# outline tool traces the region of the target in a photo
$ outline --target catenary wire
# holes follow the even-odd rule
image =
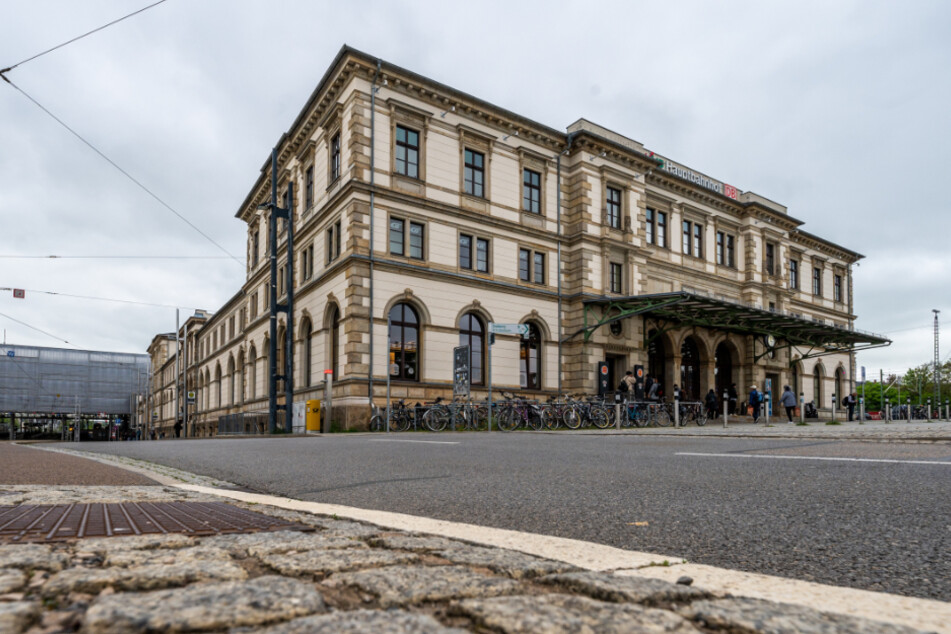
[[[163,255],[0,255],[0,259],[152,259],[175,260],[220,260],[233,259],[229,256],[185,256]]]
[[[169,308],[176,308],[188,310],[200,310],[194,307],[175,305],[129,300],[72,294],[30,289],[22,289],[26,293],[32,293],[81,299],[138,305],[154,307]],[[11,287],[0,287],[0,291],[10,291],[15,290]]]
[[[241,266],[245,266],[242,261],[229,252],[225,248],[204,232],[133,176],[81,135],[8,78],[4,76],[5,81],[72,134],[93,151],[155,200]]]
[[[79,348],[76,345],[62,338],[22,321],[0,312],[0,316],[27,327],[50,337],[74,347]]]
[[[39,53],[1,70],[0,75],[56,50],[118,23],[165,2],[167,0],[159,0],[154,3],[99,27]]]

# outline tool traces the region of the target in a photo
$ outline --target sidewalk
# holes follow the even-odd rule
[[[50,543],[5,543],[0,538],[0,632],[55,632],[79,630],[88,633],[213,631],[270,632],[679,632],[794,632],[907,633],[919,631],[951,631],[951,604],[721,570],[583,542],[248,493],[199,476],[101,455],[98,460],[72,457],[66,452],[0,443],[0,530],[12,506],[126,503],[122,508],[147,508],[156,503],[227,503],[228,508],[265,515],[278,525],[293,523],[303,530],[198,536],[182,533],[75,539]],[[786,604],[762,597],[785,598]],[[10,485],[11,472],[21,478]]]

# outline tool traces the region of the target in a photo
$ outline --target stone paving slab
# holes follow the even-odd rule
[[[626,576],[622,577],[607,573],[586,571],[551,575],[538,579],[539,583],[555,586],[562,589],[579,592],[596,599],[613,602],[631,602],[651,606],[673,603],[687,603],[695,600],[711,598],[711,592],[685,585],[671,583],[657,579]]]
[[[468,630],[446,627],[428,615],[407,612],[400,610],[357,610],[349,612],[343,612],[299,618],[282,624],[256,630],[230,630],[235,634],[239,632],[252,634],[365,634],[369,632],[377,634],[460,634]]]
[[[0,568],[38,569],[54,571],[62,570],[69,563],[69,559],[65,554],[53,550],[52,546],[39,544],[9,544],[0,546]]]
[[[102,554],[109,552],[136,550],[169,549],[179,549],[193,546],[197,543],[194,537],[184,534],[165,534],[161,535],[142,535],[83,539],[80,543],[82,551]]]
[[[268,555],[261,558],[264,564],[285,575],[325,575],[331,573],[375,566],[381,566],[412,562],[418,559],[417,555],[384,550],[362,550],[349,549],[345,550],[309,551],[294,554]]]
[[[198,546],[171,550],[167,549],[155,550],[124,550],[105,553],[104,562],[106,566],[126,568],[151,565],[160,565],[183,564],[199,561],[208,561],[231,562],[231,555],[227,550],[202,544]]]
[[[138,594],[114,594],[96,599],[87,612],[83,632],[90,634],[118,634],[148,632],[181,632],[225,629],[229,627],[260,625],[325,611],[326,607],[323,598],[311,584],[283,577],[265,576],[250,581],[204,584],[198,584],[185,588]]]
[[[19,601],[13,602],[0,602],[0,632],[19,632],[24,631],[40,618],[41,609],[38,603]]]
[[[391,566],[382,568],[333,575],[325,583],[331,587],[354,586],[377,597],[383,607],[401,606],[428,601],[438,601],[458,598],[494,596],[518,592],[523,586],[512,580],[482,575],[462,566]]]
[[[620,634],[634,632],[646,634],[697,634],[701,631],[683,618],[671,612],[635,605],[601,602],[585,597],[553,594],[533,597],[519,596],[464,600],[452,608],[454,612],[464,614],[474,619],[479,625],[509,634],[534,634],[540,632],[550,634],[591,632]]]
[[[166,565],[146,565],[129,568],[88,568],[82,567],[61,571],[52,576],[43,587],[43,593],[48,596],[72,592],[78,592],[96,594],[108,587],[124,591],[140,591],[188,585],[195,582],[237,580],[247,578],[247,573],[243,568],[231,562],[194,560]]]
[[[436,551],[433,553],[454,563],[465,564],[488,568],[494,572],[518,579],[527,579],[577,569],[569,564],[540,558],[510,550],[458,544],[454,547]]]
[[[218,496],[192,492],[170,487],[158,486],[62,486],[53,487],[40,485],[0,485],[0,490],[10,494],[0,497],[0,504],[7,505],[32,504],[40,505],[55,504],[74,504],[135,502],[202,501],[222,501]]]
[[[369,543],[374,546],[392,549],[407,550],[417,552],[428,552],[460,547],[469,545],[448,538],[422,535],[404,534],[391,534],[369,539]]]
[[[226,549],[235,554],[254,556],[258,557],[271,554],[280,554],[289,552],[321,549],[366,548],[366,544],[351,537],[346,536],[309,533],[303,533],[296,531],[277,531],[273,532],[264,532],[215,536],[202,541],[203,545]]]
[[[892,624],[886,624],[856,617],[825,613],[806,607],[789,604],[779,604],[761,599],[741,598],[726,598],[717,600],[695,602],[678,610],[679,614],[699,625],[716,630],[723,630],[735,634],[921,634],[920,630]]]
[[[10,593],[21,589],[26,584],[26,576],[23,571],[11,568],[0,569],[0,594]]]

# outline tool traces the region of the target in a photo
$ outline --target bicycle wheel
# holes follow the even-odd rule
[[[369,431],[376,432],[385,431],[385,418],[380,415],[374,415],[369,422]]]
[[[562,421],[567,428],[574,430],[578,429],[581,426],[582,420],[581,412],[577,405],[573,405],[566,408],[563,413]]]
[[[554,406],[548,406],[542,409],[542,421],[545,427],[550,430],[557,429],[560,425],[559,414],[558,409]]]
[[[705,411],[700,411],[697,416],[695,421],[698,426],[704,426],[708,419],[707,415]]]
[[[484,405],[473,406],[472,412],[473,412],[472,420],[473,428],[477,430],[483,430],[487,428],[488,412],[488,407]]]
[[[650,421],[657,426],[662,427],[666,427],[671,425],[672,421],[670,414],[665,407],[656,407],[650,417]]]
[[[432,407],[423,417],[423,421],[426,427],[431,431],[437,432],[445,429],[449,419],[449,413],[446,407],[438,405]]]
[[[591,413],[592,421],[595,426],[600,429],[605,429],[611,427],[613,422],[608,415],[609,408],[600,406],[592,408]]]
[[[543,426],[542,413],[541,411],[537,411],[533,408],[530,407],[527,413],[528,420],[528,424],[531,429],[536,431],[541,430]]]
[[[648,409],[642,405],[637,405],[628,407],[628,415],[623,417],[622,426],[627,427],[633,426],[639,428],[649,425]]]
[[[520,418],[517,412],[511,408],[506,408],[499,412],[495,418],[498,425],[499,430],[507,432],[515,429],[518,425]]]
[[[405,410],[393,412],[390,421],[390,428],[399,431],[408,431],[412,425],[412,420],[410,414]]]

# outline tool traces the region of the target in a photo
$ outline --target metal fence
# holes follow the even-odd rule
[[[218,435],[254,435],[267,433],[268,427],[268,412],[250,412],[225,415],[218,417]]]

